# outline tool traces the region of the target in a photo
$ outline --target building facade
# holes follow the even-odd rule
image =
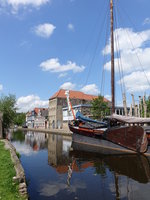
[[[49,100],[49,124],[50,128],[57,129],[66,128],[66,122],[65,117],[67,117],[67,111],[64,109],[64,110],[62,109],[68,107],[67,106],[67,102],[65,92],[65,90],[61,89],[52,96]],[[86,116],[90,116],[90,104],[93,99],[97,98],[97,96],[85,94],[85,93],[77,91],[74,91],[70,90],[69,93],[71,103],[73,107],[76,106],[76,110],[79,109],[82,114]],[[108,100],[104,98],[104,101],[109,102]]]
[[[34,110],[31,110],[33,111],[27,113],[26,116],[26,124],[28,127],[29,128],[38,128],[47,129],[49,127],[48,122],[48,109],[46,108],[34,108]]]

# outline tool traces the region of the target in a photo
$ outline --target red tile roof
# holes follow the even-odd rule
[[[72,99],[77,99],[88,100],[92,100],[98,97],[99,96],[86,94],[84,93],[79,91],[75,91],[69,90],[70,96],[69,94],[71,100]],[[51,99],[60,98],[66,98],[65,92],[66,90],[61,89],[55,93],[51,98],[50,96],[50,101]],[[109,102],[105,97],[104,100],[104,101]]]
[[[39,110],[39,108],[34,108],[35,113],[38,114]]]
[[[46,108],[34,108],[35,113],[38,114],[39,112],[40,111],[48,109]]]

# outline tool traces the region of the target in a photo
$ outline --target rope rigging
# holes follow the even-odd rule
[[[85,80],[83,85],[86,85],[88,81],[93,65],[97,52],[99,45],[99,44],[101,41],[102,30],[104,30],[105,23],[108,10],[107,12],[108,5],[105,2],[105,0],[103,0],[103,5],[102,3],[103,7],[102,8],[103,12],[99,12],[99,14],[94,24],[90,30],[90,36],[88,40],[88,41],[80,60],[79,65],[84,62],[82,61],[86,59],[85,58],[89,49],[91,50],[92,48],[90,46],[90,40],[91,42],[93,37],[95,30],[97,26],[99,29],[98,37],[94,37],[94,38],[98,38],[96,40],[96,45],[94,45],[93,53],[90,53],[90,56],[87,61],[84,61],[88,64],[84,64],[87,66],[87,74],[88,75],[84,76]],[[78,77],[75,76],[77,82],[80,82],[81,79],[83,79],[83,75],[81,75]],[[99,22],[101,18],[102,19],[102,23],[101,26],[97,25]],[[105,16],[104,14],[105,12]]]
[[[107,56],[104,52],[103,62],[102,66],[102,70],[101,85],[100,93],[103,97],[104,96],[105,84],[105,67],[104,67],[107,60]],[[109,37],[109,26],[105,26],[107,27],[106,30],[105,42],[104,46],[106,47],[108,45]],[[107,25],[109,21],[109,15],[107,12],[107,23],[106,21]]]
[[[102,41],[100,39],[102,35],[102,29],[103,31],[106,23],[106,22],[109,11],[108,9],[105,15],[105,16],[101,29],[99,29],[99,32],[97,40],[96,45],[94,52],[94,53],[90,62],[88,63],[89,67],[88,74],[85,82],[85,86],[87,84],[90,73],[93,65],[94,60],[96,56],[96,52],[97,52],[99,46],[99,42]]]
[[[114,32],[115,52],[115,64],[117,64],[118,68],[121,90],[121,94],[126,96],[126,92],[124,69],[123,57],[122,53],[120,49],[121,46],[120,41],[120,37],[118,28],[119,22],[123,21],[123,16],[122,18],[123,10],[121,13],[119,9],[121,7],[120,4],[118,9],[117,2],[119,1],[115,0],[114,1],[114,17],[115,27]],[[93,55],[92,57],[90,53],[90,58],[87,63],[88,68],[86,72],[87,72],[87,77],[86,75],[85,83],[82,85],[87,85],[92,70],[94,71],[93,67],[94,63],[94,61],[98,53],[98,49],[100,42],[102,46],[101,37],[102,36],[104,36],[103,34],[105,30],[105,33],[106,37],[105,37],[105,41],[103,41],[105,47],[107,47],[109,43],[109,27],[108,23],[109,17],[108,19],[109,13],[109,9],[108,9],[110,5],[110,0],[109,0],[105,3],[105,7],[107,4],[107,9],[103,18],[103,21],[100,28],[98,32],[98,36],[96,40],[96,45],[94,49],[93,50]],[[108,59],[107,58],[108,54],[104,52],[102,65],[101,72],[101,77],[100,90],[100,94],[104,96],[105,86],[109,84],[105,84],[105,67]],[[129,33],[127,29],[125,29],[126,34],[130,43],[135,54],[141,70],[142,70],[144,76],[150,88],[150,81],[140,60],[138,53],[135,51],[136,49],[133,43]],[[89,45],[89,40],[85,50],[86,52]],[[82,56],[81,58],[83,61],[84,56]],[[138,36],[142,38],[141,34],[140,36],[139,34]],[[94,75],[96,76],[100,73],[98,73]],[[102,11],[99,16],[100,17],[102,13]],[[125,38],[126,40],[126,36],[124,36]],[[127,13],[126,16],[128,16]],[[85,51],[84,54],[86,54]],[[132,60],[129,61],[132,62]]]
[[[129,33],[126,28],[125,30],[126,34],[129,40],[133,50],[134,50],[137,60],[142,71],[144,75],[149,86],[150,88],[150,81],[147,76],[146,71],[145,73],[144,66],[142,64],[140,59],[139,56],[135,50],[136,50],[136,49],[133,43]],[[133,23],[131,19],[125,10],[126,9],[123,9],[120,5],[120,7],[122,10],[122,12],[120,12],[119,8],[118,11],[119,18],[122,23],[123,24],[124,24],[123,21],[124,21],[121,13],[123,13],[123,11],[128,18],[130,22],[136,31],[137,31],[137,28],[136,28],[134,23]],[[143,39],[141,35],[142,34],[137,34],[139,38],[143,41]]]

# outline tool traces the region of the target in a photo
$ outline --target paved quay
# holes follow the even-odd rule
[[[42,132],[52,134],[56,134],[66,136],[72,136],[72,132],[66,129],[42,129],[28,128],[24,128],[18,127],[18,130],[29,131],[38,132]]]

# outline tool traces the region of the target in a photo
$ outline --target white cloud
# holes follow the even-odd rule
[[[33,32],[38,36],[46,38],[49,38],[53,33],[56,27],[52,24],[48,23],[43,23],[45,24],[41,24],[33,28]]]
[[[24,6],[31,5],[36,6],[34,7],[41,6],[43,4],[50,2],[50,0],[0,0],[0,4],[5,5],[3,4],[7,4],[13,6],[19,6],[23,5]]]
[[[148,24],[150,24],[150,18],[145,18],[144,23],[143,21],[143,25]]]
[[[41,63],[40,66],[41,67],[43,71],[56,72],[54,73],[69,71],[73,71],[75,73],[84,71],[85,67],[84,66],[80,66],[76,65],[76,63],[75,62],[67,61],[67,64],[61,64],[59,63],[59,59],[57,58],[51,58],[53,59],[49,59]]]
[[[27,8],[28,6],[36,8],[38,8],[43,5],[48,3],[52,1],[50,0],[0,0],[0,3],[1,7],[6,8],[4,7],[9,7],[11,8],[11,12],[14,14],[16,14],[17,13],[19,8]]]
[[[140,71],[136,71],[138,72],[132,72],[131,74],[124,76],[124,80],[126,88],[129,92],[141,92],[141,91],[143,92],[149,89],[150,89],[150,86],[145,76],[145,73]],[[147,78],[149,78],[150,76],[150,71],[146,74]],[[118,83],[120,84],[120,80]],[[121,81],[122,83],[122,80]]]
[[[57,77],[62,78],[67,76],[67,73],[62,73]]]
[[[49,197],[50,198],[51,196],[55,196],[60,192],[65,190],[68,189],[68,185],[66,183],[58,181],[56,182],[52,181],[54,182],[50,182],[45,184],[41,184],[40,186],[41,190],[39,191],[41,196]],[[86,184],[83,182],[76,179],[74,182],[74,179],[69,187],[68,193],[73,194],[71,193],[75,193],[76,194],[78,189],[82,189],[82,190],[86,188]],[[74,198],[77,199],[79,198]]]
[[[59,87],[62,89],[64,89],[67,90],[65,89],[72,90],[74,89],[76,85],[71,83],[72,82],[67,82],[63,84]]]
[[[3,85],[1,83],[0,85],[0,91],[4,90],[3,89]]]
[[[70,23],[68,25],[68,29],[72,31],[74,31],[74,25]]]
[[[26,96],[23,96],[19,98],[18,98],[17,102],[17,106],[19,110],[17,111],[20,112],[26,112],[33,109],[33,108],[38,107],[47,107],[48,109],[48,100],[46,101],[41,100],[39,96],[35,95],[30,95]]]
[[[132,29],[128,28],[119,28],[114,31],[114,38],[116,38],[118,42],[120,51],[133,50],[137,48],[142,47],[143,44],[150,39],[150,30],[148,30],[140,32],[134,32]],[[103,50],[103,54],[110,54],[110,45],[111,43],[109,38],[109,43]],[[117,49],[116,47],[116,44],[115,42],[114,47],[115,53]]]
[[[32,47],[32,43],[26,40],[22,40],[24,41],[21,41],[19,46],[22,48],[31,48]]]
[[[81,91],[87,94],[91,94],[96,95],[100,94],[100,92],[96,84],[90,84],[88,85],[87,85],[82,88],[81,87]]]
[[[34,152],[32,148],[29,144],[19,143],[18,141],[14,141],[13,144],[16,149],[21,155],[30,156],[33,154],[34,154],[38,153],[35,151]]]
[[[132,72],[137,70],[139,71],[143,67],[145,71],[149,70],[150,61],[149,58],[150,52],[150,48],[144,48],[146,49],[138,48],[134,50],[129,50],[120,52],[121,54],[121,61],[124,74],[125,73],[127,73]],[[119,59],[115,58],[115,71],[117,72],[119,71],[118,66],[118,61],[120,61],[120,57]],[[105,67],[106,70],[110,70],[111,66],[111,63],[109,62],[107,62],[104,67]],[[139,61],[140,59],[140,63]]]
[[[145,76],[149,77],[150,75],[150,71],[149,67],[150,63],[149,57],[150,53],[150,43],[149,45],[150,37],[150,30],[148,30],[140,32],[135,32],[131,29],[127,28],[119,28],[121,29],[116,29],[114,32],[115,38],[117,38],[119,48],[120,52],[120,56],[119,58],[115,58],[115,72],[119,72],[118,64],[121,61],[122,70],[124,75],[124,79],[125,85],[128,91],[136,92],[143,91],[143,92],[149,89],[149,84]],[[102,53],[105,54],[110,54],[110,41],[109,39],[109,44],[105,47]],[[110,71],[111,65],[110,61],[105,64],[105,69]],[[115,45],[115,53],[117,49]],[[142,73],[144,69],[145,73]]]
[[[111,97],[112,96],[108,95],[103,96],[110,101],[111,101]]]

